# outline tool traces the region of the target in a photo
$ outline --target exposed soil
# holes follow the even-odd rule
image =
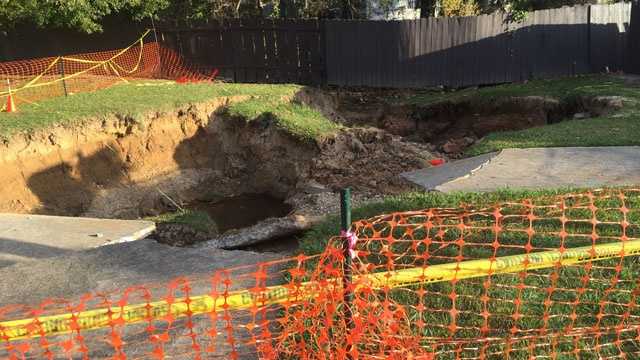
[[[242,97],[217,99],[206,103],[187,106],[170,112],[150,113],[138,118],[111,115],[98,119],[86,119],[83,124],[70,128],[59,127],[33,134],[16,136],[0,145],[0,165],[4,172],[0,180],[0,212],[32,213],[113,218],[138,218],[168,212],[186,204],[209,203],[244,194],[265,194],[285,201],[292,206],[293,215],[313,218],[330,212],[325,200],[335,197],[335,190],[349,185],[363,199],[415,189],[412,184],[399,177],[399,173],[425,167],[430,159],[442,156],[457,157],[468,146],[489,132],[520,129],[560,121],[568,117],[581,118],[600,115],[623,106],[620,98],[602,97],[565,102],[541,97],[512,98],[490,103],[471,102],[443,103],[431,106],[402,105],[383,96],[354,92],[334,93],[308,89],[297,95],[294,101],[302,101],[319,108],[326,116],[350,126],[332,135],[313,141],[296,138],[278,127],[276,122],[267,116],[256,119],[235,118],[222,111],[229,102],[240,101]],[[160,225],[159,241],[176,245],[187,245],[206,240],[211,236],[180,225]],[[310,220],[296,218],[273,222],[269,235],[289,234],[310,224]]]
[[[391,134],[383,130],[372,128],[354,128],[339,133],[319,143],[320,153],[313,161],[311,178],[320,184],[324,184],[335,190],[348,186],[353,187],[359,191],[369,194],[385,194],[400,193],[414,187],[398,176],[402,172],[427,166],[428,160],[433,158],[428,145],[420,143],[408,141],[399,136]]]
[[[552,98],[536,96],[511,97],[490,101],[475,99],[448,101],[425,106],[413,104],[409,105],[403,104],[403,98],[407,95],[401,91],[342,91],[319,95],[315,93],[307,95],[304,100],[322,108],[325,115],[349,126],[373,126],[412,141],[431,144],[430,150],[444,153],[447,157],[456,158],[460,157],[465,149],[487,134],[498,131],[519,130],[574,119],[581,119],[605,115],[621,108],[623,104],[621,97],[578,97],[560,101]]]
[[[260,193],[283,199],[300,199],[300,194],[319,193],[334,190],[347,185],[362,193],[393,193],[410,189],[412,185],[397,176],[401,172],[422,167],[432,156],[425,145],[406,141],[380,129],[347,129],[317,141],[301,140],[280,129],[272,119],[265,117],[252,121],[228,116],[222,109],[228,102],[242,100],[238,98],[226,98],[162,113],[151,113],[136,119],[114,115],[101,119],[86,119],[83,124],[72,128],[58,127],[34,134],[17,136],[2,144],[0,163],[4,171],[0,181],[0,211],[114,218],[139,218],[174,210],[176,206],[201,201],[210,201],[243,194]],[[170,226],[168,233],[182,231]]]
[[[177,223],[158,223],[156,226],[156,231],[153,236],[158,242],[169,245],[183,247],[188,246],[207,241],[217,235],[195,229],[188,225]]]

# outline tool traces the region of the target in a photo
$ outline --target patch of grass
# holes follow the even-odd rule
[[[508,148],[587,146],[611,146],[640,145],[640,87],[629,85],[624,80],[612,76],[596,75],[547,80],[536,80],[521,84],[511,84],[449,92],[424,92],[418,93],[407,100],[409,104],[429,105],[445,101],[457,102],[465,100],[473,100],[489,102],[499,98],[530,96],[542,96],[565,100],[578,97],[603,96],[621,96],[625,98],[624,107],[621,111],[605,116],[580,120],[575,120],[518,131],[499,132],[490,134],[464,152],[468,157]]]
[[[464,152],[466,156],[472,156],[509,148],[561,147],[623,146],[640,145],[640,117],[628,108],[613,116],[567,121],[545,126],[516,131],[508,131],[489,134]]]
[[[412,210],[434,208],[457,208],[462,204],[472,204],[477,207],[491,206],[503,201],[515,201],[530,198],[546,197],[574,192],[579,190],[573,189],[535,190],[515,190],[504,189],[493,192],[480,193],[474,192],[443,193],[437,192],[416,192],[386,197],[382,201],[368,204],[352,209],[352,221],[370,218],[377,215]],[[301,251],[308,255],[321,253],[325,249],[328,239],[340,233],[340,220],[338,216],[331,216],[313,227],[301,238],[300,245]]]
[[[217,233],[217,225],[206,212],[190,210],[180,210],[175,212],[162,214],[157,216],[147,218],[144,220],[152,221],[156,223],[179,224],[186,225],[196,230],[209,234]]]
[[[640,94],[640,88],[635,88],[626,84],[624,80],[611,76],[601,75],[583,76],[541,80],[533,80],[525,83],[507,84],[477,88],[469,88],[456,91],[419,91],[404,102],[417,105],[430,105],[445,101],[458,102],[470,99],[479,99],[489,101],[499,98],[509,97],[542,96],[560,99],[567,99],[578,96],[613,96],[617,95],[637,98]]]
[[[286,130],[290,133],[302,139],[312,139],[319,138],[335,131],[340,128],[339,124],[333,122],[325,117],[317,110],[305,105],[294,102],[285,101],[272,97],[258,97],[232,104],[229,107],[230,114],[243,117],[248,120],[253,120],[260,119],[265,117],[274,121],[282,128]]]
[[[201,83],[189,84],[179,84],[170,81],[147,80],[118,84],[106,89],[63,97],[50,98],[33,104],[21,103],[18,113],[0,113],[0,137],[7,137],[20,132],[31,132],[56,125],[71,126],[76,125],[89,118],[101,118],[111,114],[116,114],[135,118],[140,115],[152,111],[168,111],[187,104],[203,102],[217,97],[232,96],[247,96],[252,97],[240,104],[233,104],[232,108],[235,113],[253,119],[264,113],[272,113],[284,129],[292,131],[296,135],[307,137],[319,135],[335,129],[333,123],[321,116],[318,112],[307,107],[290,101],[293,95],[302,88],[296,85]]]

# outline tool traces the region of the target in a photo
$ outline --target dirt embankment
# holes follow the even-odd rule
[[[0,158],[3,174],[0,180],[0,211],[8,212],[131,218],[157,214],[173,207],[174,203],[213,199],[244,193],[268,193],[285,199],[310,191],[334,189],[348,185],[362,191],[386,193],[406,190],[412,187],[397,176],[399,172],[422,167],[431,156],[425,146],[406,142],[399,137],[377,129],[349,129],[316,141],[302,140],[292,136],[279,128],[274,120],[267,117],[252,121],[228,116],[221,110],[229,103],[243,98],[225,98],[161,113],[150,113],[135,119],[111,114],[103,119],[88,119],[80,126],[69,128],[59,127],[29,135],[18,135],[1,145]]]
[[[309,94],[303,99],[322,109],[324,114],[338,122],[351,126],[372,126],[420,143],[430,144],[433,152],[440,152],[451,158],[460,157],[465,149],[486,135],[494,132],[525,129],[573,119],[581,119],[605,115],[623,107],[623,98],[608,96],[586,97],[576,97],[559,100],[554,98],[538,96],[505,97],[489,100],[473,97],[440,102],[424,105],[417,103],[406,104],[405,100],[412,95],[399,90],[359,91],[342,91]]]

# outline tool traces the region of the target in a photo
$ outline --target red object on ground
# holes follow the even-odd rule
[[[9,113],[17,112],[17,107],[16,107],[11,94],[9,94],[7,98],[7,101],[5,111]]]
[[[181,76],[176,79],[176,83],[186,83],[188,82],[188,78],[185,76]]]
[[[445,163],[445,160],[441,158],[437,158],[429,161],[429,163],[433,166],[439,166]]]

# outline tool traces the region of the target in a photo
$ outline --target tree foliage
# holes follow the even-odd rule
[[[125,12],[135,19],[139,19],[153,15],[168,7],[171,0],[0,0],[0,29],[7,29],[19,23],[32,23],[41,27],[61,27],[74,28],[89,33],[101,30],[100,20],[109,14]]]
[[[471,16],[479,14],[479,6],[477,2],[473,0],[442,0],[442,15],[446,17],[453,16]]]
[[[151,17],[167,21],[175,21],[188,24],[197,21],[212,19],[254,17],[353,18],[362,17],[367,0],[0,0],[0,31],[10,29],[15,25],[21,23],[34,24],[43,28],[65,27],[75,29],[89,33],[101,30],[101,21],[106,16],[117,13],[126,15],[134,19],[141,19]],[[468,16],[500,10],[518,14],[540,9],[588,3],[597,0],[420,0],[423,16]],[[395,0],[382,0],[381,3],[395,3]]]

